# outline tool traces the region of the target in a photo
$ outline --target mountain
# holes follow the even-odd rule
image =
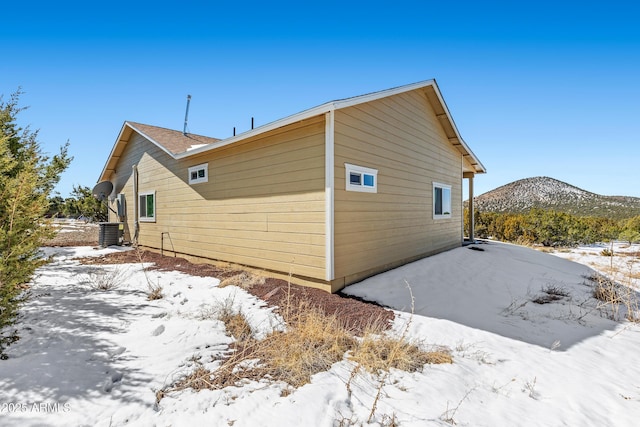
[[[545,209],[551,209],[577,215],[607,217],[617,219],[640,215],[640,198],[634,197],[599,195],[549,177],[535,177],[518,180],[497,188],[474,198],[477,210],[481,212],[525,212],[534,207]]]

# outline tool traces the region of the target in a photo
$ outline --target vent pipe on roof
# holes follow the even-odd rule
[[[236,136],[236,127],[233,127],[233,136]]]
[[[183,135],[187,136],[187,126],[188,118],[189,106],[191,98],[191,95],[187,95],[187,100],[185,116],[183,132]]]
[[[253,131],[254,127],[254,117],[252,117],[251,120],[251,128]]]

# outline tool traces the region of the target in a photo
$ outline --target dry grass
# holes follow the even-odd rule
[[[103,291],[108,291],[117,289],[122,286],[122,284],[126,282],[128,272],[120,268],[110,269],[99,268],[97,269],[92,269],[87,273],[84,281],[87,283],[92,290]]]
[[[235,301],[233,295],[223,300],[218,302],[212,306],[203,309],[199,316],[200,320],[209,319],[216,319],[223,322],[227,335],[235,338],[235,346],[243,345],[247,342],[253,339],[253,332],[249,322],[243,313],[235,308]]]
[[[626,285],[617,282],[599,274],[594,274],[589,278],[594,285],[592,296],[600,302],[598,309],[604,311],[611,320],[620,321],[623,317],[630,321],[636,322],[640,322],[640,305],[638,299],[638,293],[630,284]],[[621,308],[624,308],[624,315],[621,315]]]
[[[413,294],[409,283],[405,281],[411,298],[411,316],[404,326],[401,335],[392,337],[384,334],[384,330],[377,325],[366,331],[358,346],[353,349],[350,359],[356,363],[346,384],[349,397],[351,397],[351,383],[358,374],[363,370],[376,375],[378,384],[367,421],[368,424],[372,422],[375,416],[378,403],[383,394],[383,389],[387,382],[391,369],[399,369],[413,372],[421,370],[426,363],[453,363],[449,350],[442,348],[437,351],[425,352],[415,343],[409,342],[407,338],[415,307]]]
[[[206,369],[198,362],[193,372],[173,385],[158,392],[159,398],[171,392],[189,388],[196,390],[206,389],[221,389],[228,386],[239,386],[249,380],[267,380],[285,382],[296,389],[310,382],[314,374],[329,370],[334,363],[344,360],[346,354],[351,352],[351,360],[371,373],[376,373],[394,368],[410,371],[420,370],[426,363],[452,363],[451,354],[445,350],[425,352],[414,344],[405,342],[404,337],[394,338],[384,335],[382,327],[374,327],[361,339],[357,339],[349,329],[334,315],[327,315],[321,310],[302,302],[294,309],[282,310],[286,325],[286,331],[274,331],[262,340],[253,338],[250,326],[243,314],[233,310],[233,300],[228,300],[209,312],[203,317],[215,316],[225,323],[228,334],[236,339],[229,352],[221,361],[220,366],[213,372]]]
[[[252,330],[244,315],[241,313],[229,313],[224,316],[220,319],[225,325],[227,333],[228,334],[233,337],[240,342],[244,342],[248,340],[252,337]]]
[[[155,300],[162,299],[164,296],[162,290],[163,292],[163,290],[162,286],[158,285],[150,285],[149,288],[147,295],[148,300]]]
[[[176,383],[175,388],[177,390],[182,390],[188,388],[190,388],[196,391],[215,388],[214,385],[215,380],[214,379],[211,372],[200,365],[192,373],[183,379]],[[163,398],[165,393],[162,393],[161,396]]]
[[[147,267],[144,266],[144,255],[138,246],[134,247],[135,256],[138,262],[141,267],[146,280],[148,289],[147,296],[148,301],[161,299],[164,297],[163,292],[163,288],[160,283],[154,284],[149,276]]]
[[[327,370],[335,363],[343,359],[346,352],[356,346],[356,340],[336,316],[327,316],[319,309],[312,307],[302,307],[287,321],[288,329],[284,332],[274,332],[265,339],[260,347],[259,355],[263,364],[260,368],[265,375],[277,380],[284,381],[295,387],[299,387],[309,382],[312,375]]]
[[[382,371],[387,371],[392,368],[403,370],[409,372],[413,372],[421,370],[425,364],[433,364],[452,363],[453,361],[450,351],[446,349],[437,349],[433,351],[424,351],[417,344],[409,342],[405,340],[385,335],[378,335],[373,331],[366,334],[358,346],[354,349],[350,359],[371,373],[378,373]]]
[[[251,289],[254,285],[260,285],[265,283],[265,277],[260,276],[244,271],[240,272],[240,273],[227,278],[221,281],[219,287],[236,286],[241,288],[247,290]]]
[[[554,253],[555,251],[555,249],[551,247],[541,246],[536,246],[533,248],[540,252],[547,253]],[[529,246],[528,244],[527,246]]]
[[[605,248],[601,250],[600,253],[601,256],[611,257],[614,255],[612,250],[607,248]]]
[[[605,302],[611,304],[618,304],[622,302],[621,298],[618,294],[618,290],[620,285],[604,276],[597,274],[591,276],[591,280],[596,284],[593,290],[593,297],[600,301]]]

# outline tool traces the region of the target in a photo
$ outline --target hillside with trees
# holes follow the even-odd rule
[[[474,198],[475,205],[477,210],[483,212],[516,213],[525,213],[534,208],[556,211],[578,216],[592,216],[616,219],[623,219],[640,215],[640,198],[620,196],[605,196],[590,192],[561,181],[548,177],[534,177],[515,181],[492,190]]]
[[[634,242],[640,241],[640,198],[619,196],[604,196],[589,192],[555,179],[546,177],[538,177],[519,180],[483,194],[474,199],[476,208],[475,221],[475,233],[476,237],[528,244],[538,244],[546,246],[568,246],[615,240]]]

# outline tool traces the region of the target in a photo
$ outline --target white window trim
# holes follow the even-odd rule
[[[371,193],[377,193],[378,177],[377,179],[378,170],[370,168],[359,166],[347,163],[345,163],[345,187],[346,191],[366,192]],[[369,186],[352,184],[350,180],[351,173],[356,173],[361,175],[369,175],[373,176],[374,182],[374,186]]]
[[[139,221],[144,222],[156,222],[157,211],[156,208],[157,204],[156,191],[151,191],[149,192],[140,192],[138,195],[138,213]],[[140,197],[147,196],[152,194],[153,198],[153,206],[154,216],[152,217],[145,216],[143,217],[140,212],[141,212],[141,208]],[[145,200],[145,209],[146,207],[146,198]]]
[[[435,194],[436,192],[436,188],[449,189],[449,204],[450,212],[452,209],[452,199],[451,190],[452,186],[447,184],[437,183],[439,182],[433,182],[432,193],[433,202],[432,211],[433,215],[433,219],[442,219],[451,218],[452,216],[451,212],[445,214],[436,214],[436,199]]]
[[[188,168],[188,173],[189,183],[190,185],[209,182],[208,181],[208,163],[204,163],[206,164],[202,164],[194,166]],[[192,179],[192,173],[200,171],[200,170],[204,170],[204,177],[200,178]]]

